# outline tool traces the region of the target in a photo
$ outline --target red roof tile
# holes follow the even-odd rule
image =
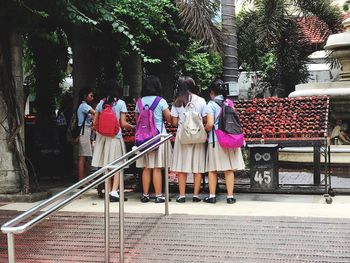
[[[327,39],[331,32],[326,23],[322,21],[318,18],[314,16],[306,16],[304,17],[298,18],[298,24],[302,32],[305,36],[311,43],[312,44],[320,44],[324,43]],[[342,20],[344,20],[350,17],[350,12],[347,13],[342,15]]]

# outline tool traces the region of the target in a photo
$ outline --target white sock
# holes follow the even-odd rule
[[[210,193],[209,198],[213,198],[217,196],[215,194],[213,195],[212,193],[211,195]]]
[[[158,198],[165,199],[165,197],[161,194],[155,196]]]
[[[180,199],[181,198],[185,198],[185,195],[179,195],[178,199],[179,198]]]
[[[115,197],[119,197],[119,193],[116,191],[112,191],[111,190],[110,195]]]
[[[227,195],[227,200],[229,198],[233,198],[233,195],[229,195],[231,196]]]
[[[144,197],[149,197],[149,194],[143,194]]]
[[[195,197],[199,198],[199,195],[193,195],[193,197]]]

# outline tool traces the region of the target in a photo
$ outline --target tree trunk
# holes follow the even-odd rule
[[[90,87],[95,88],[96,86],[97,73],[96,64],[96,53],[91,44],[93,39],[92,33],[88,30],[82,27],[74,26],[72,31],[72,35],[71,37],[72,41],[73,63],[73,87],[74,109],[77,104],[78,95],[80,89],[86,87]]]
[[[20,192],[21,188],[23,193],[29,193],[29,175],[25,164],[24,143],[24,131],[23,127],[24,119],[22,67],[22,36],[18,33],[9,33],[2,29],[0,37],[0,115],[0,119],[3,120],[0,130],[0,193],[5,194]]]
[[[52,129],[55,124],[55,108],[56,110],[55,99],[59,89],[59,84],[61,80],[60,71],[57,65],[57,57],[55,45],[48,40],[32,35],[30,38],[33,54],[33,58],[35,63],[35,69],[34,73],[35,77],[36,102],[37,116],[37,122],[45,131],[43,133],[52,135],[52,133],[46,129]]]
[[[137,98],[141,96],[142,82],[142,63],[141,58],[139,55],[135,54],[129,54],[131,55],[125,58],[124,57],[123,66],[124,85],[129,87],[129,97],[132,98]]]
[[[238,82],[238,72],[237,49],[237,37],[236,33],[235,10],[235,0],[221,0],[222,20],[223,44],[223,82]]]

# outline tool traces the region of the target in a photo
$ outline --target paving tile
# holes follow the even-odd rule
[[[246,262],[250,263],[259,262],[317,263],[318,262],[331,263],[335,262],[340,263],[350,262],[350,219],[282,217],[210,216],[183,215],[175,214],[167,216],[156,214],[128,214],[125,219],[125,262]],[[25,234],[16,236],[17,262],[43,262],[47,263],[56,262],[104,262],[104,222],[102,213],[91,213],[59,212]],[[118,229],[118,214],[113,213],[111,220],[111,262],[118,262],[119,252]],[[0,233],[0,262],[6,262],[7,252],[5,235]],[[0,224],[12,217],[19,212],[11,211],[0,211]]]

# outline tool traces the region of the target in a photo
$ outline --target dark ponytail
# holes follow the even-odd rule
[[[117,81],[114,79],[110,79],[105,82],[104,89],[106,94],[106,98],[104,102],[103,106],[107,104],[111,105],[117,101],[120,96],[120,88],[118,85]]]
[[[192,78],[187,76],[183,76],[182,78],[181,76],[177,82],[177,94],[175,99],[174,104],[175,107],[179,107],[183,106],[184,107],[188,104],[189,100],[189,97],[191,92],[196,90],[196,86],[195,82]]]
[[[224,98],[225,101],[227,98],[228,90],[228,86],[220,79],[216,79],[211,83],[210,87],[210,91],[213,91],[215,95],[215,96],[222,95]]]

